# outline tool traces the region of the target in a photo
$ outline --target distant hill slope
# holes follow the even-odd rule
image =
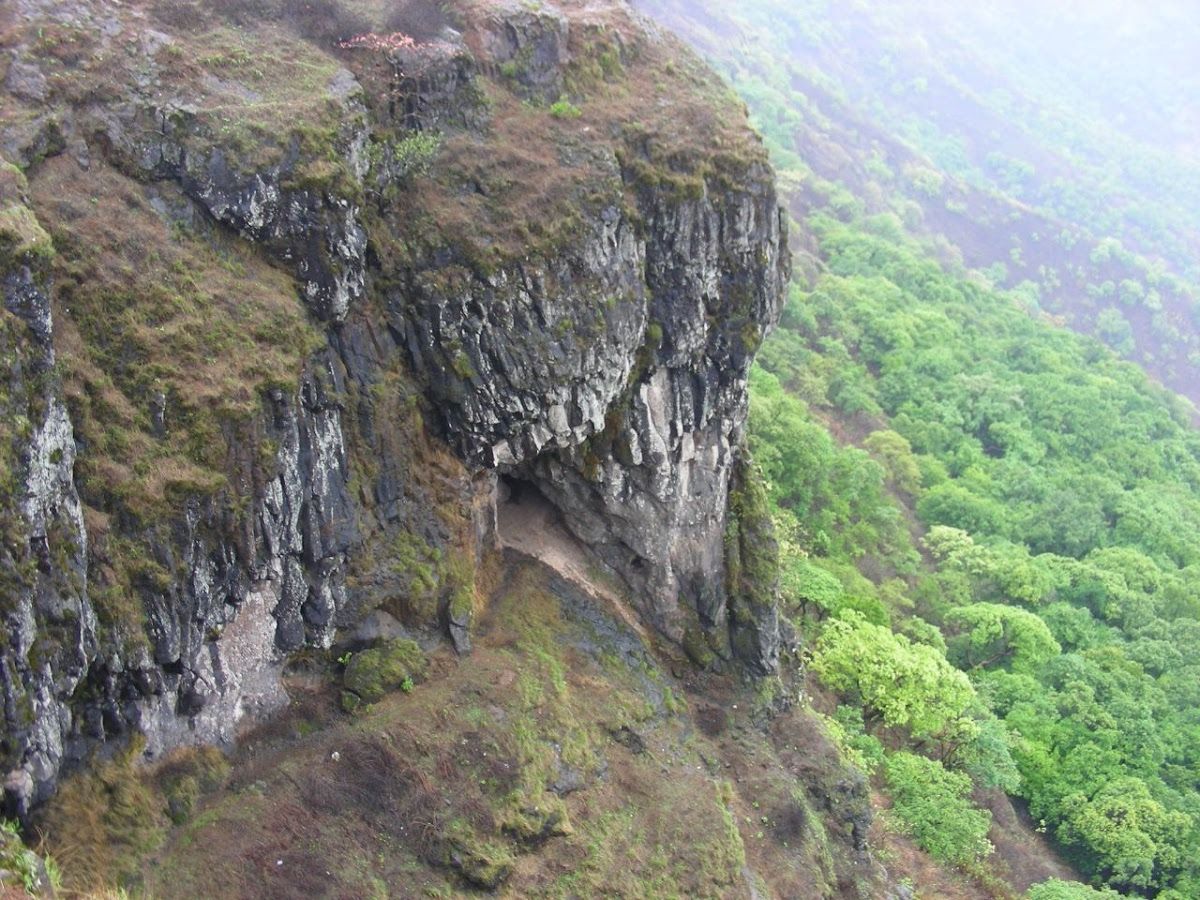
[[[909,232],[930,239],[943,259],[977,271],[988,284],[1015,291],[1025,303],[1101,340],[1195,403],[1200,399],[1200,336],[1197,331],[1200,273],[1200,194],[1195,77],[1188,55],[1200,40],[1200,25],[1182,4],[1166,4],[1149,18],[1117,4],[1089,4],[1085,11],[1047,11],[1016,0],[998,5],[825,3],[754,0],[734,6],[679,0],[642,0],[637,5],[685,35],[733,80],[771,144],[776,163],[792,174],[792,212],[802,220],[812,206],[895,213]]]

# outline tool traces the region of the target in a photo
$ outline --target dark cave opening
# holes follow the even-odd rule
[[[499,476],[497,484],[497,496],[496,500],[498,508],[508,505],[540,508],[548,511],[552,510],[556,519],[561,515],[557,508],[534,482],[512,473],[504,473]]]

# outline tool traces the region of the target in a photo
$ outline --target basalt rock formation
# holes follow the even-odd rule
[[[470,647],[474,566],[491,541],[500,476],[535,485],[646,620],[670,641],[702,641],[718,658],[766,675],[779,657],[768,531],[756,506],[742,442],[748,365],[777,315],[789,268],[785,228],[764,151],[714,74],[619,2],[541,4],[474,2],[402,6],[399,21],[375,21],[352,5],[18,0],[4,10],[2,260],[4,297],[3,488],[3,750],[8,805],[20,815],[49,795],[61,770],[138,731],[152,756],[180,744],[225,742],[285,702],[281,676],[289,654],[351,638],[368,615],[385,613],[409,633]]]

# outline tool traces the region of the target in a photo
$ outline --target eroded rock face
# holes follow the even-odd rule
[[[150,649],[124,662],[140,681],[138,696],[123,712],[124,717],[148,736],[148,753],[156,755],[181,744],[232,743],[243,718],[260,719],[287,702],[280,676],[287,652],[306,646],[328,647],[334,638],[336,610],[345,602],[344,580],[347,555],[355,539],[356,515],[347,492],[348,471],[339,407],[328,398],[319,370],[306,374],[295,397],[272,390],[266,430],[278,448],[273,477],[260,489],[243,541],[220,539],[214,510],[191,504],[172,533],[149,541],[184,578],[145,594]]]
[[[354,536],[355,515],[350,505],[339,408],[328,400],[320,376],[306,375],[295,397],[273,393],[269,429],[279,448],[276,474],[258,496],[246,546],[219,537],[218,513],[200,503],[187,502],[179,518],[145,539],[165,569],[182,575],[166,584],[143,585],[138,598],[144,608],[147,643],[124,645],[98,639],[102,626],[88,591],[88,535],[73,475],[76,453],[72,426],[53,374],[52,320],[44,284],[23,264],[4,278],[5,307],[28,329],[24,341],[4,348],[11,364],[8,399],[41,413],[18,446],[16,477],[23,488],[15,515],[6,515],[4,623],[10,635],[0,670],[5,696],[5,752],[19,764],[5,780],[9,810],[21,816],[50,794],[62,765],[83,760],[93,746],[134,727],[147,735],[147,752],[155,756],[181,744],[231,743],[243,718],[260,719],[287,702],[280,677],[286,651],[306,645],[328,646],[335,632],[334,614],[344,596],[345,558]],[[76,695],[86,688],[95,699],[80,705]]]
[[[291,268],[300,284],[304,300],[319,319],[339,323],[364,293],[366,234],[359,221],[360,209],[352,196],[306,183],[298,168],[311,161],[295,139],[282,149],[282,159],[266,165],[249,163],[231,149],[197,142],[204,130],[185,103],[163,107],[141,107],[97,113],[98,124],[116,161],[134,168],[147,179],[173,180],[212,217],[263,248]],[[334,77],[333,92],[338,95],[344,118],[337,145],[347,158],[349,175],[360,181],[366,171],[364,114],[355,89],[344,89],[340,81],[354,77],[344,70]]]
[[[296,276],[302,285],[304,299],[320,319],[336,322],[344,320],[352,303],[361,298],[364,293],[366,234],[358,221],[358,209],[349,199],[313,190],[289,190],[280,186],[280,171],[266,171],[247,178],[232,170],[223,154],[218,151],[197,166],[181,158],[178,168],[168,169],[172,178],[178,179],[186,192],[206,208],[216,219],[232,227],[249,240],[260,243],[282,259],[293,262]]]
[[[497,65],[507,68],[521,88],[534,96],[553,101],[562,94],[563,76],[570,57],[569,44],[570,24],[566,15],[551,6],[534,7],[511,0],[495,4],[495,11],[484,19],[478,31],[477,43],[482,55]]]
[[[25,764],[5,781],[6,797],[16,813],[24,814],[32,804],[44,798],[63,760],[73,721],[61,702],[83,682],[96,649],[97,618],[87,591],[87,537],[82,508],[73,480],[75,445],[72,427],[54,375],[53,325],[44,276],[29,260],[10,263],[2,281],[4,309],[15,318],[6,321],[0,347],[7,372],[0,405],[6,420],[24,424],[4,454],[13,489],[0,512],[4,532],[0,555],[0,589],[6,639],[0,670],[4,702],[4,742],[9,753],[19,748]]]
[[[777,317],[788,270],[785,229],[768,166],[756,156],[714,171],[702,158],[656,159],[642,136],[625,136],[617,119],[565,141],[537,164],[573,173],[572,225],[530,249],[498,251],[481,265],[440,218],[441,206],[497,189],[482,182],[417,184],[414,154],[455,140],[486,155],[501,141],[496,91],[514,93],[520,115],[558,97],[576,77],[575,56],[591,53],[569,11],[496,3],[418,58],[404,47],[352,70],[330,66],[325,147],[287,136],[264,159],[214,126],[212,115],[154,84],[157,63],[140,64],[117,102],[86,97],[51,120],[34,113],[0,136],[5,153],[29,166],[45,155],[69,153],[83,169],[101,160],[145,184],[173,182],[195,215],[255,246],[295,279],[298,296],[326,332],[327,344],[261,392],[262,414],[227,430],[231,488],[217,495],[187,495],[155,522],[98,510],[106,530],[142,548],[148,574],[130,584],[144,621],[133,639],[102,620],[90,594],[108,561],[91,546],[75,478],[76,438],[54,379],[50,284],[22,266],[4,277],[5,304],[25,330],[7,349],[21,358],[11,382],[39,413],[16,442],[24,494],[12,515],[11,569],[23,573],[3,611],[10,638],[2,668],[10,807],[21,814],[51,791],[61,769],[133,729],[145,732],[151,756],[186,743],[229,743],[243,721],[262,718],[286,701],[281,675],[288,654],[304,647],[325,648],[381,608],[402,616],[407,632],[439,630],[469,650],[470,610],[453,596],[467,589],[447,559],[481,553],[490,539],[496,478],[503,474],[535,483],[602,567],[618,577],[647,621],[672,640],[698,628],[717,654],[765,674],[777,665],[778,629],[771,602],[746,602],[727,578],[730,482],[742,459],[747,373],[754,351]],[[130,23],[105,5],[80,2],[52,11],[96,32],[99,50],[113,51]],[[614,79],[637,58],[626,19],[590,78]],[[144,399],[150,433],[161,439],[169,430],[168,400],[158,391]],[[9,69],[13,97],[35,97],[40,69]],[[148,59],[179,40],[136,24]],[[419,211],[435,234],[389,248]],[[204,83],[233,103],[250,89],[212,78]],[[50,15],[43,2],[21,0],[27,15]],[[430,447],[443,439],[459,460]]]
[[[742,192],[675,202],[654,191],[642,191],[638,198],[649,236],[644,246],[645,295],[654,298],[647,308],[650,365],[629,391],[613,398],[604,416],[612,428],[585,441],[541,456],[527,466],[532,477],[563,510],[569,527],[613,569],[622,575],[652,622],[678,642],[689,621],[724,630],[727,619],[724,547],[730,477],[740,456],[747,405],[746,379],[753,352],[766,329],[776,321],[788,269],[785,226],[777,206],[769,171],[761,170]],[[766,621],[742,658],[760,672],[772,671],[778,654],[778,626]]]
[[[440,405],[448,438],[471,465],[492,469],[511,468],[531,461],[545,451],[575,449],[605,427],[605,417],[626,388],[639,348],[643,345],[649,313],[644,278],[645,244],[617,209],[611,206],[592,227],[589,237],[551,262],[534,261],[483,277],[465,274],[434,286],[423,272],[393,296],[396,328],[403,331],[415,370],[426,378]]]
[[[747,166],[731,179],[701,176],[686,186],[644,175],[652,156],[636,133],[592,162],[598,173],[592,199],[596,207],[580,234],[549,259],[537,256],[481,274],[427,259],[389,297],[389,322],[404,335],[414,368],[428,383],[449,440],[472,466],[529,479],[559,507],[568,526],[607,568],[627,583],[632,598],[655,627],[677,641],[688,627],[700,626],[721,656],[735,655],[757,672],[773,671],[778,657],[778,629],[773,608],[743,607],[744,640],[730,642],[724,547],[729,478],[742,453],[747,373],[754,351],[777,318],[790,269],[785,219],[779,210],[771,172],[765,164]],[[556,12],[490,16],[474,40],[486,65],[517,68],[511,79],[527,94],[561,84],[571,23]],[[610,59],[637,55],[616,38]]]

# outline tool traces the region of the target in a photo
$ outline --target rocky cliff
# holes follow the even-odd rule
[[[384,627],[469,650],[476,564],[493,540],[497,505],[514,486],[540,491],[648,623],[697,657],[769,674],[779,655],[768,535],[742,448],[747,367],[776,315],[788,273],[785,227],[763,150],[716,76],[618,2],[400,4],[386,16],[372,3],[17,1],[0,12],[4,45],[0,238],[4,294],[3,489],[4,753],[7,803],[20,814],[52,792],[59,771],[141,731],[151,757],[179,744],[224,742],[286,701],[281,674],[297,652],[371,640]]]

